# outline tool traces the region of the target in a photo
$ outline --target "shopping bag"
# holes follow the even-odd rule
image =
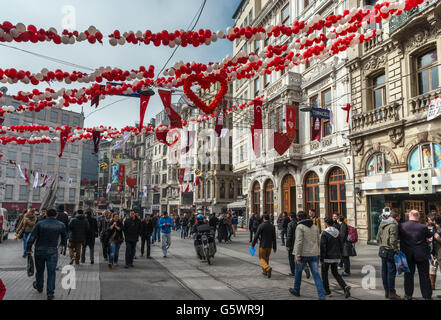
[[[33,258],[31,254],[28,254],[27,259],[27,273],[28,277],[32,277],[34,274],[34,262]]]
[[[398,275],[399,275],[404,272],[410,272],[405,254],[402,252],[399,253],[394,255],[394,259]]]
[[[253,247],[250,247],[250,252],[251,256],[254,256],[255,250],[257,250]]]

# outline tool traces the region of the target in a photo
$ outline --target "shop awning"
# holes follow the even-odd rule
[[[238,208],[246,208],[246,200],[239,200],[241,201],[236,201],[229,204],[227,204],[227,208],[229,209]]]

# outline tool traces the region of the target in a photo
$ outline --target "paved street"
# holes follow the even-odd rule
[[[174,232],[168,257],[164,260],[159,244],[152,246],[152,259],[139,258],[140,250],[139,245],[133,269],[123,269],[125,246],[121,246],[119,266],[110,270],[102,258],[99,241],[96,243],[95,264],[91,265],[88,260],[76,268],[76,288],[70,291],[61,289],[62,273],[57,271],[56,299],[71,300],[94,300],[101,299],[134,300],[138,299],[155,300],[167,299],[182,300],[212,299],[217,300],[280,300],[317,299],[315,288],[312,279],[303,278],[300,298],[293,297],[287,290],[293,285],[293,278],[288,276],[289,269],[285,247],[279,246],[277,253],[271,255],[270,263],[273,268],[273,275],[270,280],[261,275],[261,269],[257,256],[251,257],[249,253],[249,233],[241,230],[231,244],[218,245],[218,250],[213,265],[209,266],[196,258],[192,239],[182,240]],[[27,300],[46,299],[45,294],[38,294],[32,287],[33,278],[28,278],[25,269],[26,259],[21,257],[22,242],[9,239],[0,245],[0,277],[7,287],[6,300],[22,299]],[[351,300],[367,300],[384,299],[376,246],[365,246],[357,245],[358,257],[352,259],[352,275],[345,280],[353,287]],[[376,289],[368,290],[362,288],[362,280],[366,275],[361,272],[364,265],[371,265],[375,267],[376,274]],[[337,290],[336,283],[331,276],[330,280],[333,293],[332,300],[344,300],[341,290]],[[397,293],[403,296],[403,275],[397,277]],[[67,256],[60,256],[59,266],[67,265],[69,260]],[[421,298],[416,275],[415,298]],[[441,290],[435,290],[434,295],[441,294]],[[441,288],[441,277],[436,284]]]

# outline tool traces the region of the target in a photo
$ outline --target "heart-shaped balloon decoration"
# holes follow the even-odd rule
[[[280,154],[278,155],[283,155],[289,148],[291,144],[291,141],[286,133],[275,132],[273,136],[274,142],[274,149]]]
[[[185,95],[194,103],[194,105],[208,115],[214,112],[219,104],[222,100],[228,91],[228,83],[225,76],[218,74],[211,74],[207,76],[200,74],[192,74],[184,80],[184,84],[183,87]],[[220,90],[216,95],[214,99],[208,106],[192,91],[191,86],[195,83],[200,84],[201,88],[205,90],[209,89],[211,84],[215,83],[220,81]]]
[[[138,179],[134,178],[127,177],[126,179],[126,183],[129,187],[133,189],[136,185],[137,184],[137,180]]]

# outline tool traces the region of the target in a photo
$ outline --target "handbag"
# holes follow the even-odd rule
[[[392,249],[387,249],[386,247],[382,246],[379,249],[379,257],[382,258],[389,260],[394,260],[394,250]]]
[[[27,273],[28,277],[32,277],[34,274],[34,268],[35,270],[34,264],[34,260],[32,254],[28,254],[27,259]]]
[[[398,275],[399,275],[404,272],[410,272],[405,254],[402,252],[399,253],[394,255],[394,259]]]

